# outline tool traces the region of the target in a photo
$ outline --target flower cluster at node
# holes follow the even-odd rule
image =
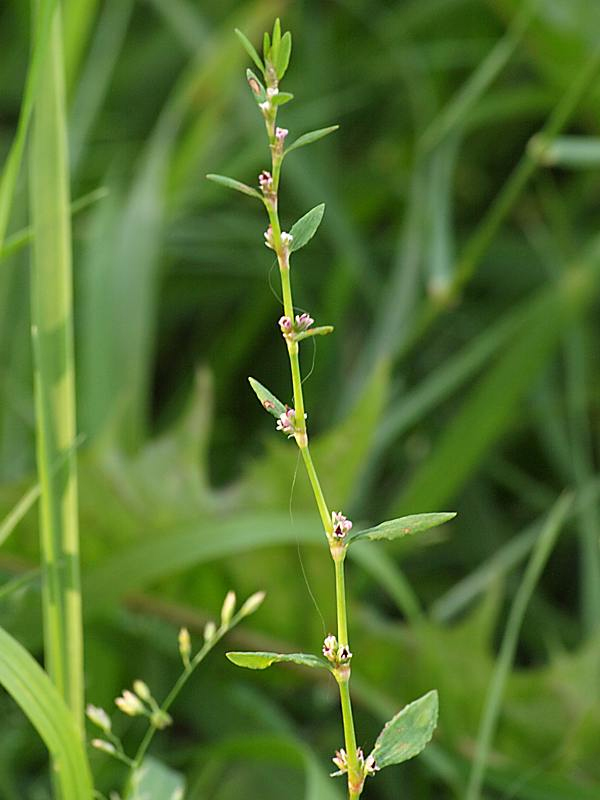
[[[268,170],[264,170],[259,174],[258,179],[259,185],[262,191],[265,196],[272,195],[274,187],[273,179],[271,174]]]
[[[284,143],[289,131],[285,128],[277,127],[275,131],[275,138],[274,151],[277,157],[281,158],[283,153]]]
[[[358,747],[356,752],[359,768],[364,777],[371,776],[380,769],[376,764],[375,760],[372,754],[365,758],[362,748]],[[345,748],[338,749],[335,755],[332,759],[334,765],[338,768],[336,772],[331,773],[331,777],[339,776],[348,773],[348,757]]]
[[[265,116],[271,113],[274,107],[272,102],[271,102],[274,97],[279,94],[278,88],[274,87],[268,87],[266,90],[267,99],[259,104],[259,107]]]
[[[289,316],[282,316],[279,320],[279,325],[283,335],[293,337],[293,335],[304,332],[314,324],[314,319],[307,313],[303,313],[297,316],[296,314],[294,322]]]
[[[323,654],[332,665],[337,666],[348,663],[352,657],[352,654],[347,645],[339,645],[337,638],[331,634],[325,638],[322,650]]]
[[[352,528],[352,522],[343,515],[342,512],[332,512],[332,536],[336,539],[341,540],[345,538],[347,534]]]
[[[293,436],[297,431],[297,426],[296,413],[295,409],[286,406],[286,411],[281,414],[277,420],[276,429],[288,434],[289,437]],[[304,418],[306,418],[306,414],[304,414]]]
[[[264,233],[265,245],[269,248],[275,250],[275,245],[273,231],[270,225]],[[285,250],[289,249],[293,241],[293,236],[286,232],[281,232],[280,237],[281,242],[282,246]]]

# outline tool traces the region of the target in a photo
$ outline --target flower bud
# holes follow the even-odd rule
[[[221,622],[223,627],[227,627],[231,621],[235,609],[236,599],[235,592],[229,591],[226,596],[221,611]]]
[[[178,642],[179,652],[185,667],[189,666],[191,650],[191,641],[189,632],[187,628],[184,627],[180,629],[178,636]]]
[[[145,709],[139,698],[129,690],[123,690],[121,697],[116,698],[115,703],[122,712],[130,716],[136,716],[144,713]]]
[[[267,593],[263,591],[258,591],[249,597],[242,606],[240,612],[241,616],[245,617],[255,612],[260,607]]]
[[[213,621],[209,621],[205,624],[203,635],[206,642],[211,641],[214,637],[216,633],[216,626]]]
[[[89,703],[86,708],[86,715],[91,722],[105,732],[109,732],[111,729],[111,721],[108,715],[104,709],[95,706]]]
[[[134,681],[133,686],[135,692],[140,699],[144,701],[149,702],[151,698],[151,693],[148,686],[142,681],[138,679]]]
[[[93,747],[106,753],[112,755],[116,754],[116,749],[114,745],[106,740],[98,739],[92,739],[91,744]]]

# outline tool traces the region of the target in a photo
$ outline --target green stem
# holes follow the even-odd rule
[[[330,533],[332,525],[331,517],[320,483],[310,452],[308,445],[300,450],[301,452],[319,511],[324,528],[326,533]]]
[[[238,612],[226,627],[220,627],[212,638],[206,642],[182,672],[159,708],[161,712],[167,712],[195,670],[208,654],[227,632],[237,624],[243,615]],[[158,728],[151,723],[139,745],[135,756],[130,763],[130,769],[127,779],[123,796],[129,798],[133,789],[133,780],[136,772],[142,764],[144,758]]]
[[[299,359],[299,342],[286,337],[294,397],[294,407],[296,414],[296,441],[300,449],[326,535],[329,539],[332,532],[332,519],[309,449],[305,418],[305,410]],[[364,780],[358,761],[356,738],[349,687],[350,669],[348,665],[339,669],[336,674],[340,695],[345,747],[347,755],[349,800],[359,800]],[[273,235],[273,243],[277,256],[280,272],[284,313],[290,320],[294,320],[294,313],[288,248],[282,246],[277,194],[279,184],[281,160],[272,149],[272,172],[275,194],[273,202],[265,202]],[[330,551],[334,562],[338,637],[339,644],[349,648],[345,589],[344,566],[345,552],[343,548]]]
[[[348,646],[347,617],[345,590],[344,559],[334,560],[336,591],[336,599],[338,630],[338,638],[339,644]]]

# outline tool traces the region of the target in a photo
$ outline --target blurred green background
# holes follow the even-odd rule
[[[456,521],[413,542],[359,551],[348,572],[358,738],[369,748],[385,720],[417,695],[437,686],[442,710],[434,745],[413,762],[387,770],[367,784],[365,798],[419,800],[464,798],[484,703],[515,594],[546,514],[566,488],[574,492],[565,525],[528,606],[504,690],[483,793],[490,800],[591,800],[600,794],[600,573],[597,459],[599,208],[600,7],[595,0],[451,0],[264,2],[174,0],[64,0],[72,198],[92,196],[73,217],[81,523],[85,595],[87,700],[106,707],[134,677],[146,680],[160,699],[178,673],[177,629],[187,624],[196,639],[230,587],[243,597],[261,588],[269,592],[264,607],[214,652],[174,707],[175,727],[156,738],[153,754],[187,777],[188,799],[342,798],[344,781],[328,781],[329,760],[342,740],[336,688],[312,672],[283,667],[256,674],[236,669],[222,655],[229,648],[317,651],[334,622],[333,577],[309,488],[292,445],[278,437],[246,384],[249,373],[289,401],[288,363],[278,332],[277,276],[261,240],[265,222],[259,206],[205,181],[205,172],[223,173],[252,184],[267,161],[264,129],[243,76],[248,60],[232,31],[239,26],[256,44],[278,13],[295,40],[285,87],[297,98],[280,113],[292,136],[339,122],[340,132],[286,159],[281,199],[285,227],[322,200],[327,210],[318,236],[294,260],[295,301],[336,333],[304,348],[305,388],[316,461],[330,505],[370,524],[405,513],[456,509]],[[3,517],[36,481],[29,325],[26,164],[0,256],[0,509]],[[41,656],[36,509],[31,510],[0,549],[0,623]],[[48,798],[45,751],[11,700],[1,696],[0,798]],[[0,11],[0,148],[4,158],[15,134],[30,44],[28,3],[5,0]],[[103,792],[119,785],[121,769],[98,753],[92,760]],[[121,729],[132,750],[143,730],[135,720]]]

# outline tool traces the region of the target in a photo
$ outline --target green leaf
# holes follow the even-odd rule
[[[248,69],[246,71],[246,77],[249,85],[253,93],[253,95],[257,103],[263,103],[267,98],[266,91],[264,86],[260,80],[252,70]]]
[[[390,540],[421,532],[440,525],[456,517],[456,512],[439,512],[437,513],[428,513],[406,516],[384,522],[374,527],[363,530],[351,535],[348,540],[349,542],[366,538],[373,540],[379,540],[386,539]]]
[[[330,134],[339,129],[339,125],[334,125],[325,128],[312,131],[302,135],[296,140],[285,150],[283,155],[284,157],[292,151],[296,149],[312,143]]]
[[[438,696],[437,691],[433,690],[404,708],[386,724],[377,739],[372,753],[377,765],[381,769],[387,766],[401,763],[412,758],[420,753],[431,739],[437,723],[438,713]]]
[[[278,94],[273,96],[271,99],[272,104],[278,106],[284,105],[293,99],[294,97],[293,93],[283,92],[279,92]]]
[[[93,788],[86,754],[72,714],[46,673],[25,649],[12,637],[0,627],[0,683],[17,703],[33,725],[44,742],[54,761],[61,768],[56,771],[55,776],[64,798],[80,798],[84,800],[91,800]]]
[[[275,66],[278,62],[279,53],[281,41],[281,26],[280,19],[276,17],[273,28],[270,56],[271,63]]]
[[[147,758],[133,774],[132,779],[132,794],[128,796],[129,800],[182,800],[185,789],[185,779],[180,773],[173,770],[153,758]]]
[[[263,670],[275,663],[292,663],[313,668],[319,668],[330,669],[329,664],[323,658],[310,654],[301,653],[281,654],[269,652],[246,652],[235,651],[226,653],[227,658],[233,663],[238,666],[256,670]]]
[[[262,200],[262,196],[258,191],[243,183],[229,177],[216,174],[207,174],[206,178],[216,183],[235,190],[252,197],[255,197]]]
[[[248,380],[251,386],[264,408],[275,417],[277,418],[286,411],[286,406],[265,387],[252,377],[249,377]]]
[[[293,252],[305,246],[315,234],[323,218],[325,208],[325,204],[323,203],[310,210],[293,225],[290,232],[293,237],[290,252]]]
[[[235,32],[242,45],[255,64],[261,71],[264,75],[265,68],[255,48],[242,31],[236,28]]]
[[[271,60],[270,55],[271,47],[270,36],[268,32],[265,32],[263,38],[263,55],[265,59]]]
[[[296,334],[295,338],[297,342],[310,337],[317,335],[326,335],[333,332],[335,326],[327,325],[325,326],[319,326],[297,334]]]
[[[275,66],[278,77],[280,80],[283,78],[288,67],[291,53],[292,43],[291,33],[288,31],[282,37]]]

